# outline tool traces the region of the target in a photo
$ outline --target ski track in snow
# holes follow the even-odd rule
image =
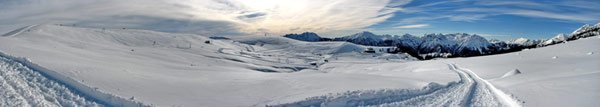
[[[1,37],[12,37],[20,34],[24,32],[29,31],[29,29],[33,28],[34,27],[39,25],[31,25],[29,26],[28,26],[21,28],[18,29],[7,33],[0,36]]]
[[[285,107],[292,106],[356,106],[385,107],[408,106],[428,107],[435,106],[444,106],[479,107],[502,107],[506,106],[511,107],[520,107],[519,102],[495,87],[489,82],[481,78],[471,71],[467,69],[457,67],[455,64],[448,64],[449,68],[457,73],[460,79],[458,82],[451,82],[445,86],[435,83],[431,83],[427,86],[421,89],[389,89],[377,90],[355,91],[350,91],[343,93],[333,94],[322,96],[307,98],[306,100],[274,106],[281,106]]]
[[[89,107],[93,107],[104,106],[100,104],[86,99],[82,97],[75,93],[65,86],[61,84],[49,79],[45,77],[39,73],[20,63],[0,56],[0,107],[83,107],[81,106]]]

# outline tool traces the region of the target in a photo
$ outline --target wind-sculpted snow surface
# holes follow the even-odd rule
[[[459,74],[460,81],[456,82],[451,82],[444,86],[436,83],[431,83],[427,86],[421,89],[388,89],[378,90],[356,91],[350,91],[339,94],[333,94],[309,98],[305,100],[287,104],[277,105],[275,106],[376,106],[381,107],[412,106],[424,107],[439,106],[465,106],[488,107],[502,106],[519,107],[520,105],[518,101],[496,88],[489,82],[479,77],[468,69],[459,68],[454,64],[448,64],[449,68]]]
[[[104,106],[80,96],[65,86],[61,84],[49,79],[29,68],[25,66],[18,62],[2,57],[0,57],[0,106],[3,107],[59,107],[57,106],[69,107],[84,106],[88,107],[99,106]]]

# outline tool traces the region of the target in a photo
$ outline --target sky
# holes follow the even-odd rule
[[[267,35],[276,36],[291,33],[314,32],[324,37],[340,37],[363,31],[368,31],[378,34],[384,34],[401,35],[406,33],[418,36],[429,33],[464,33],[477,34],[490,39],[510,40],[522,37],[532,39],[550,38],[560,33],[570,33],[584,24],[595,24],[600,22],[600,0],[538,0],[534,1],[522,0],[513,1],[507,0],[447,0],[443,1],[435,0],[0,0],[0,33],[4,33],[24,26],[36,24],[62,24],[86,27],[116,29],[124,28],[153,30],[164,32],[189,33],[211,36]]]

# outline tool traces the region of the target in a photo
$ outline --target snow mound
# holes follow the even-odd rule
[[[507,72],[502,76],[499,78],[504,78],[517,75],[522,73],[519,69],[515,69]]]

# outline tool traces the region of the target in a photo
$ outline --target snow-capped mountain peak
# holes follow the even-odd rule
[[[363,32],[358,33],[348,36],[349,38],[356,39],[366,39],[377,40],[381,40],[382,36],[376,35],[373,33],[367,31],[363,31]]]
[[[320,41],[322,38],[315,33],[311,32],[305,32],[301,34],[288,34],[283,36],[289,38],[290,38],[303,41],[312,41],[310,42]]]

